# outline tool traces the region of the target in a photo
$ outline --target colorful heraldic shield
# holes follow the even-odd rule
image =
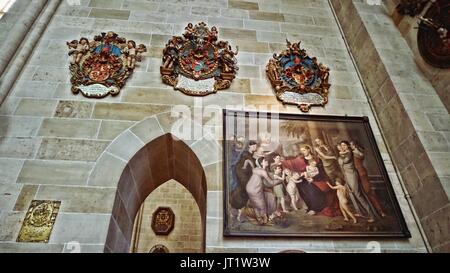
[[[230,87],[232,81],[235,77],[238,70],[236,56],[239,50],[233,51],[230,45],[225,41],[218,41],[218,32],[216,27],[208,28],[205,23],[201,22],[194,26],[191,22],[186,27],[183,36],[175,36],[169,40],[163,52],[163,56],[162,65],[160,70],[163,83],[170,85],[188,95],[204,96]]]
[[[66,43],[69,48],[69,55],[71,56],[70,65],[72,92],[77,95],[80,91],[85,97],[100,98],[107,96],[108,94],[115,95],[119,94],[120,90],[125,84],[126,81],[132,74],[137,62],[141,61],[143,53],[147,51],[146,46],[142,44],[138,45],[132,40],[127,40],[110,31],[96,36],[90,42],[86,37]]]
[[[275,91],[277,98],[285,104],[292,104],[297,105],[304,112],[308,112],[311,106],[315,105],[324,106],[328,101],[328,92],[330,85],[328,82],[329,74],[329,68],[322,64],[317,62],[317,58],[308,56],[305,50],[300,47],[301,42],[295,43],[291,43],[287,40],[287,49],[282,51],[280,54],[275,54],[269,61],[266,68],[266,73]]]

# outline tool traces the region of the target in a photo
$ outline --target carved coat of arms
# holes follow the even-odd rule
[[[153,230],[156,235],[169,235],[173,229],[175,224],[175,215],[170,207],[160,207],[153,213],[152,217],[152,221],[151,226]]]
[[[231,83],[235,76],[238,69],[236,56],[239,50],[233,51],[230,45],[225,41],[218,41],[218,32],[216,27],[208,28],[205,23],[201,22],[194,26],[191,22],[186,27],[183,36],[175,36],[169,40],[163,52],[163,58],[160,70],[163,82],[188,95],[204,96],[230,87]]]
[[[328,82],[329,74],[329,68],[322,64],[317,62],[318,59],[309,57],[305,50],[300,47],[301,42],[295,43],[291,43],[287,40],[287,49],[282,51],[280,54],[275,54],[269,61],[266,67],[266,73],[275,91],[277,98],[284,103],[297,105],[302,112],[308,112],[311,106],[316,105],[324,106],[328,101],[328,92],[330,85]]]
[[[86,37],[66,43],[69,48],[69,54],[71,57],[70,64],[72,92],[77,95],[80,91],[84,96],[98,98],[104,97],[110,94],[114,96],[118,94],[128,78],[132,74],[137,62],[141,62],[141,54],[147,51],[144,44],[137,45],[133,40],[127,40],[110,31],[96,36],[90,42]]]

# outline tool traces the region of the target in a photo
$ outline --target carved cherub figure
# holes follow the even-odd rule
[[[173,68],[174,59],[178,53],[178,50],[176,45],[177,41],[174,40],[176,39],[170,39],[166,47],[163,52],[163,67],[169,69]]]
[[[81,41],[74,40],[70,42],[66,42],[70,50],[69,51],[69,55],[73,56],[72,57],[71,63],[74,64],[78,64],[83,56],[83,55],[89,51],[90,47],[88,39],[83,37],[79,40]]]
[[[185,33],[183,35],[185,38],[190,39],[192,37],[193,37],[194,32],[194,28],[192,23],[188,23],[188,24],[185,28]]]
[[[216,27],[214,25],[211,29],[210,33],[208,38],[210,43],[213,43],[217,41],[218,32]]]
[[[135,41],[131,40],[129,40],[126,46],[122,50],[125,55],[127,59],[127,66],[130,70],[135,68],[136,60],[138,60],[139,61],[141,57],[141,53],[146,52],[146,48],[145,45],[141,44],[137,47]]]

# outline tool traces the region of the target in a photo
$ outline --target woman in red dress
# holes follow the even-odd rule
[[[300,195],[303,199],[308,207],[308,214],[312,215],[318,213],[327,216],[332,217],[340,215],[337,198],[335,192],[327,184],[328,181],[320,158],[314,156],[311,152],[311,147],[307,145],[302,145],[300,149],[302,155],[290,159],[286,159],[282,162],[283,168],[296,172],[302,173],[306,171],[306,167],[313,161],[315,161],[319,170],[319,174],[313,177],[313,181],[309,182],[305,179],[297,185]]]

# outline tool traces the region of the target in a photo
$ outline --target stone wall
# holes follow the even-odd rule
[[[312,109],[311,114],[368,116],[412,237],[404,240],[385,239],[380,241],[382,251],[425,252],[426,247],[398,176],[382,138],[393,135],[391,127],[380,130],[327,0],[247,0],[173,0],[169,1],[119,0],[81,0],[79,6],[70,6],[67,1],[63,1],[34,51],[10,94],[0,109],[0,209],[0,251],[66,251],[68,241],[79,241],[83,251],[103,251],[113,210],[118,183],[123,171],[134,154],[156,137],[171,132],[171,126],[178,120],[169,112],[174,105],[183,105],[220,110],[228,105],[238,108],[266,110],[302,114],[297,108],[279,104],[263,72],[267,62],[274,52],[284,48],[286,38],[293,41],[302,40],[307,51],[331,68],[331,81],[330,100],[326,107]],[[204,21],[218,27],[220,39],[228,39],[233,46],[239,45],[238,61],[240,69],[237,78],[230,89],[202,98],[193,98],[174,91],[161,83],[159,72],[162,48],[171,35],[179,35],[188,22]],[[147,45],[148,51],[125,87],[118,96],[95,100],[72,94],[70,88],[66,42],[84,36],[91,38],[99,32],[113,30],[125,37]],[[184,141],[196,155],[204,170],[207,184],[206,252],[276,252],[287,249],[302,249],[309,252],[367,251],[368,239],[239,239],[223,238],[222,146],[220,121],[213,139],[205,138]],[[21,244],[15,242],[25,212],[32,198],[61,200],[62,204],[49,244]],[[200,127],[210,120],[206,117]]]
[[[141,221],[135,235],[137,238],[135,245],[136,252],[143,253],[148,253],[151,248],[157,244],[162,244],[166,246],[171,253],[178,253],[189,252],[191,253],[202,252],[202,229],[200,213],[195,200],[190,192],[175,180],[171,180],[160,186],[151,193],[144,202],[141,211]],[[170,234],[166,236],[162,235],[155,235],[151,227],[152,217],[153,212],[159,207],[170,207],[175,215],[175,223],[174,228]]]
[[[448,111],[450,111],[450,69],[440,69],[432,66],[425,62],[419,53],[417,41],[417,31],[418,21],[417,17],[403,16],[398,13],[395,8],[398,3],[400,3],[400,0],[392,0],[388,1],[385,1],[385,8],[388,14],[392,17],[400,32],[403,36],[411,49],[413,53],[414,59],[417,65],[420,69],[425,77],[428,79],[435,89]]]
[[[449,220],[450,210],[449,195],[450,197],[449,178],[450,147],[449,143],[450,116],[433,87],[416,65],[413,54],[400,34],[394,23],[381,6],[370,6],[361,1],[348,1],[332,1],[350,47],[381,125],[382,129],[395,164],[402,176],[424,230],[434,251],[449,251],[450,243],[450,224]]]

